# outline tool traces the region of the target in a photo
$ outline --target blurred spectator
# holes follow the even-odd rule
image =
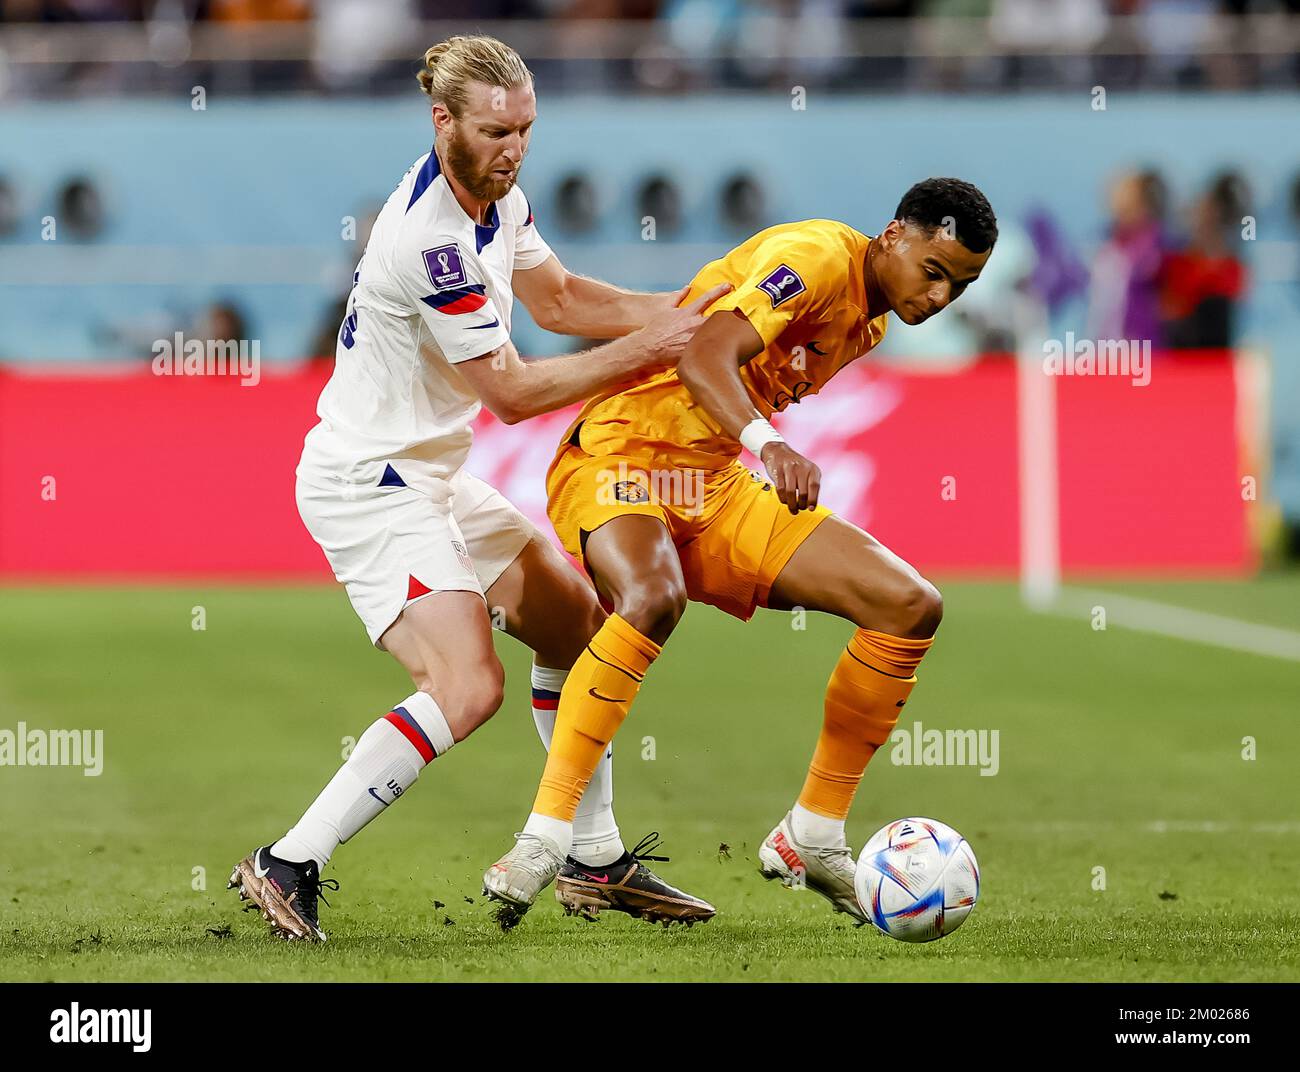
[[[382,201],[366,206],[356,217],[356,233],[353,239],[346,242],[346,257],[338,262],[339,270],[330,269],[327,285],[330,293],[328,305],[319,322],[306,356],[334,360],[336,345],[359,264],[378,214],[383,205]]]
[[[106,223],[106,210],[97,182],[91,177],[83,175],[68,180],[59,190],[56,196],[56,214],[70,236],[80,240],[91,240],[101,235]]]
[[[313,60],[317,79],[323,87],[333,92],[364,89],[389,56],[410,53],[409,59],[399,64],[410,83],[414,80],[412,63],[426,46],[411,47],[415,11],[411,0],[316,0],[317,19]]]
[[[990,40],[1006,51],[1004,81],[1017,85],[1051,84],[1062,79],[1075,84],[1089,80],[1092,66],[1087,53],[1105,37],[1110,18],[1102,0],[995,0],[988,23]]]
[[[845,14],[851,18],[910,18],[916,15],[925,0],[845,0]],[[992,0],[937,0],[941,3],[950,3],[966,4],[972,2],[986,5]],[[936,0],[931,0],[926,6],[926,14],[930,14]]]
[[[1214,182],[1190,207],[1190,238],[1185,249],[1167,255],[1161,271],[1161,291],[1165,344],[1176,349],[1227,348],[1233,346],[1236,308],[1247,283],[1244,265],[1233,251],[1245,209],[1240,179],[1226,174]]]
[[[534,0],[542,15],[559,18],[578,19],[608,18],[643,19],[654,17],[659,6],[658,0]]]
[[[73,23],[87,22],[140,21],[144,16],[147,0],[5,0],[0,6],[5,21],[21,22]]]
[[[235,305],[229,302],[216,302],[199,315],[191,332],[191,337],[207,342],[222,343],[238,343],[249,339],[247,324],[243,315]]]
[[[490,20],[512,18],[539,18],[542,14],[543,0],[417,0],[417,14],[423,20]]]
[[[1142,21],[1142,36],[1150,53],[1149,66],[1156,79],[1162,84],[1197,84],[1204,81],[1200,59],[1211,43],[1218,28],[1216,16],[1219,0],[1145,0],[1139,15]]]
[[[283,22],[302,21],[312,17],[312,5],[304,0],[206,0],[206,14],[209,19],[219,22],[249,24],[260,22]]]
[[[829,81],[844,62],[837,47],[843,36],[841,0],[754,0],[742,6],[734,44],[734,61],[746,84],[784,88],[796,83],[822,85]]]
[[[310,345],[307,358],[332,361],[336,353],[337,343],[347,311],[348,294],[336,297],[331,301],[319,324],[317,331]]]
[[[1046,208],[1033,208],[1026,218],[1026,230],[1035,250],[1036,262],[1028,282],[1035,295],[1041,300],[1049,318],[1059,315],[1070,302],[1086,293],[1088,285],[1088,270],[1075,254],[1054,216]]]
[[[1155,349],[1163,344],[1159,303],[1159,282],[1165,247],[1163,221],[1166,196],[1163,180],[1153,171],[1123,174],[1112,184],[1109,196],[1110,221],[1107,238],[1097,253],[1092,267],[1089,291],[1089,333],[1093,339],[1149,340]]]

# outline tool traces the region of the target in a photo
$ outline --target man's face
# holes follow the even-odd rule
[[[906,325],[917,325],[942,310],[960,295],[968,285],[978,277],[991,252],[973,253],[940,227],[931,236],[916,225],[895,220],[875,239],[880,249],[874,264],[876,278],[891,308]]]
[[[508,194],[517,181],[519,169],[527,152],[532,125],[536,117],[536,103],[532,85],[508,89],[471,82],[467,93],[468,101],[459,120],[440,104],[434,104],[433,115],[436,132],[443,138],[446,164],[454,177],[472,196],[481,201],[496,201]]]

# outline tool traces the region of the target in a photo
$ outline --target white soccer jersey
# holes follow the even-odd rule
[[[552,253],[538,233],[526,198],[518,186],[491,207],[488,225],[479,226],[461,209],[432,151],[412,165],[379,214],[358,267],[336,350],[336,367],[318,402],[319,423],[307,436],[299,473],[308,480],[366,485],[403,484],[440,499],[467,456],[472,442],[471,422],[480,410],[480,398],[454,366],[499,348],[509,340],[513,271],[540,266]]]

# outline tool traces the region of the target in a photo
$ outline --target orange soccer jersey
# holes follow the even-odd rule
[[[795,548],[830,513],[823,507],[791,516],[767,483],[754,479],[738,460],[741,448],[693,398],[673,370],[662,371],[628,388],[590,399],[566,433],[547,477],[549,517],[567,550],[581,558],[586,536],[615,516],[646,512],[663,520],[678,547],[691,597],[748,619]],[[886,316],[868,318],[864,274],[869,238],[846,225],[832,220],[812,220],[768,228],[701,270],[693,279],[686,303],[723,281],[734,287],[707,311],[739,310],[760,335],[765,348],[739,371],[754,406],[766,417],[820,390],[839,370],[877,345],[885,334]]]

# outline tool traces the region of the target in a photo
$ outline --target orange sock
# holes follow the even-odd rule
[[[596,768],[628,712],[646,671],[662,649],[616,614],[608,618],[575,663],[562,688],[550,750],[532,812],[570,822]]]
[[[902,638],[860,628],[850,641],[831,676],[825,699],[823,726],[798,804],[829,819],[846,819],[853,798],[871,757],[887,740],[896,725],[903,706],[916,682],[915,671],[934,638],[919,640]]]

